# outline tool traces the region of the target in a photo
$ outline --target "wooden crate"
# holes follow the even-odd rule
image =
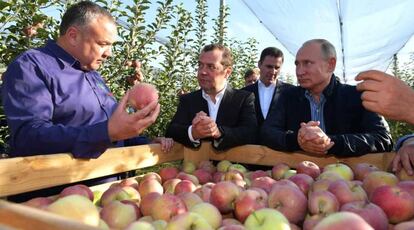
[[[358,157],[342,158],[337,158],[333,156],[322,157],[309,155],[302,152],[285,152],[275,151],[263,146],[253,145],[246,145],[219,152],[213,149],[209,143],[203,143],[199,149],[190,149],[176,143],[171,152],[163,153],[158,144],[146,145],[109,149],[97,159],[74,159],[71,154],[59,154],[12,158],[0,160],[0,197],[4,198],[10,195],[71,183],[151,166],[167,162],[179,160],[188,160],[197,163],[203,160],[229,160],[233,162],[271,166],[278,162],[284,162],[293,167],[299,162],[305,160],[313,161],[320,166],[338,162],[344,162],[352,167],[357,163],[364,162],[372,164],[383,170],[386,170],[395,153],[385,153],[369,154]],[[0,228],[5,227],[23,229],[95,229],[49,213],[5,201],[0,201]]]

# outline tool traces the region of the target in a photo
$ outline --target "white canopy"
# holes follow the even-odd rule
[[[363,70],[374,69],[385,71],[391,62],[393,55],[399,51],[414,34],[414,0],[285,0],[242,0],[245,4],[278,40],[286,47],[288,51],[295,55],[297,51],[304,42],[310,39],[319,38],[327,39],[336,47],[338,60],[335,74],[344,82],[353,84],[355,75]]]

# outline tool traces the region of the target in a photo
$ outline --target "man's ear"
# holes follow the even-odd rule
[[[232,72],[232,67],[227,67],[225,71],[226,80],[227,79],[230,77],[230,76]]]
[[[66,37],[70,44],[70,45],[75,46],[77,43],[80,37],[80,33],[79,29],[73,26],[70,26],[67,30],[64,36]]]
[[[328,68],[330,72],[334,72],[335,71],[336,63],[336,58],[332,57],[331,56],[328,60]]]

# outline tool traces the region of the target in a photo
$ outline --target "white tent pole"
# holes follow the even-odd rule
[[[222,44],[224,43],[224,21],[225,9],[225,0],[220,0],[219,15],[220,19],[219,20],[220,23],[219,28],[219,43]]]
[[[346,78],[345,54],[344,47],[343,29],[343,21],[341,13],[342,13],[340,5],[340,1],[342,0],[337,0],[337,5],[338,11],[337,9],[339,22],[340,34],[340,40],[342,55],[342,77],[345,84],[347,80]]]

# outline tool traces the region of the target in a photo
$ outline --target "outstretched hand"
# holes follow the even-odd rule
[[[117,141],[127,139],[136,136],[140,134],[148,127],[155,122],[159,114],[160,110],[160,106],[157,101],[152,102],[146,106],[142,109],[132,114],[128,114],[126,110],[129,91],[121,100],[118,105],[118,106],[110,118],[108,122],[108,133],[111,141]]]

